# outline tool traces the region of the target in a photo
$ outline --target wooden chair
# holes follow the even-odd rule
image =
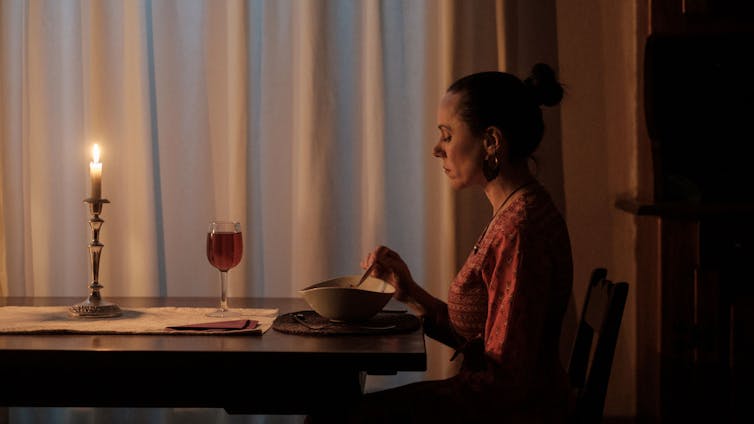
[[[614,354],[628,291],[628,284],[624,282],[613,283],[607,279],[607,270],[603,268],[595,268],[592,273],[586,295],[569,363],[568,372],[571,385],[575,392],[575,404],[572,409],[570,422],[578,424],[600,423],[603,417],[604,405]]]

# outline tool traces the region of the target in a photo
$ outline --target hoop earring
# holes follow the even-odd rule
[[[486,157],[483,161],[482,166],[483,173],[487,181],[491,181],[496,178],[499,174],[501,166],[500,160],[496,154],[491,154]]]

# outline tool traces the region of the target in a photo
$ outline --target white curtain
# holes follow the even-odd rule
[[[87,249],[90,233],[85,199],[89,191],[88,167],[94,142],[102,148],[104,206],[100,279],[103,296],[219,296],[218,274],[207,262],[203,244],[209,220],[214,217],[240,220],[246,249],[241,264],[230,272],[230,298],[244,296],[292,297],[300,287],[334,276],[359,272],[359,260],[377,244],[388,244],[404,256],[418,281],[442,299],[459,264],[456,218],[458,203],[430,150],[437,137],[435,114],[438,99],[461,68],[465,73],[498,64],[495,18],[503,0],[360,0],[111,0],[0,0],[0,296],[86,296],[91,277]],[[430,371],[413,379],[448,376],[447,352],[430,343]],[[392,382],[376,380],[376,387],[407,382],[401,377]],[[168,420],[163,412],[150,412],[155,420]],[[76,417],[80,410],[67,410],[64,415]],[[459,40],[472,40],[466,50]],[[482,202],[481,216],[489,216]],[[478,31],[491,28],[489,37]]]
[[[378,243],[389,244],[405,255],[419,281],[446,280],[455,266],[444,261],[453,245],[443,233],[452,226],[448,187],[430,150],[436,136],[434,121],[437,100],[448,83],[443,42],[442,1],[169,1],[26,1],[2,0],[0,83],[2,87],[2,275],[0,293],[6,296],[85,296],[90,278],[86,248],[90,236],[84,199],[88,196],[90,149],[95,141],[102,147],[104,207],[101,239],[104,244],[101,275],[104,296],[217,296],[217,274],[205,260],[204,239],[208,222],[213,216],[241,220],[245,238],[245,260],[231,272],[231,296],[289,296],[305,285],[339,274],[358,272],[358,261]]]

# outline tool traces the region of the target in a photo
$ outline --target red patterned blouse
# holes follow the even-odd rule
[[[471,392],[513,402],[522,401],[540,395],[552,397],[554,389],[566,397],[567,379],[558,354],[562,322],[571,294],[573,275],[570,240],[565,222],[543,186],[534,184],[517,193],[492,220],[478,245],[478,251],[472,251],[450,287],[447,305],[447,315],[442,311],[427,328],[427,335],[459,349],[465,356],[458,378]]]

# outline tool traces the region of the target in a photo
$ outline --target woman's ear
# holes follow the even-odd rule
[[[491,126],[485,130],[484,135],[484,144],[485,150],[491,153],[500,151],[503,147],[503,138],[502,133],[497,127]]]

